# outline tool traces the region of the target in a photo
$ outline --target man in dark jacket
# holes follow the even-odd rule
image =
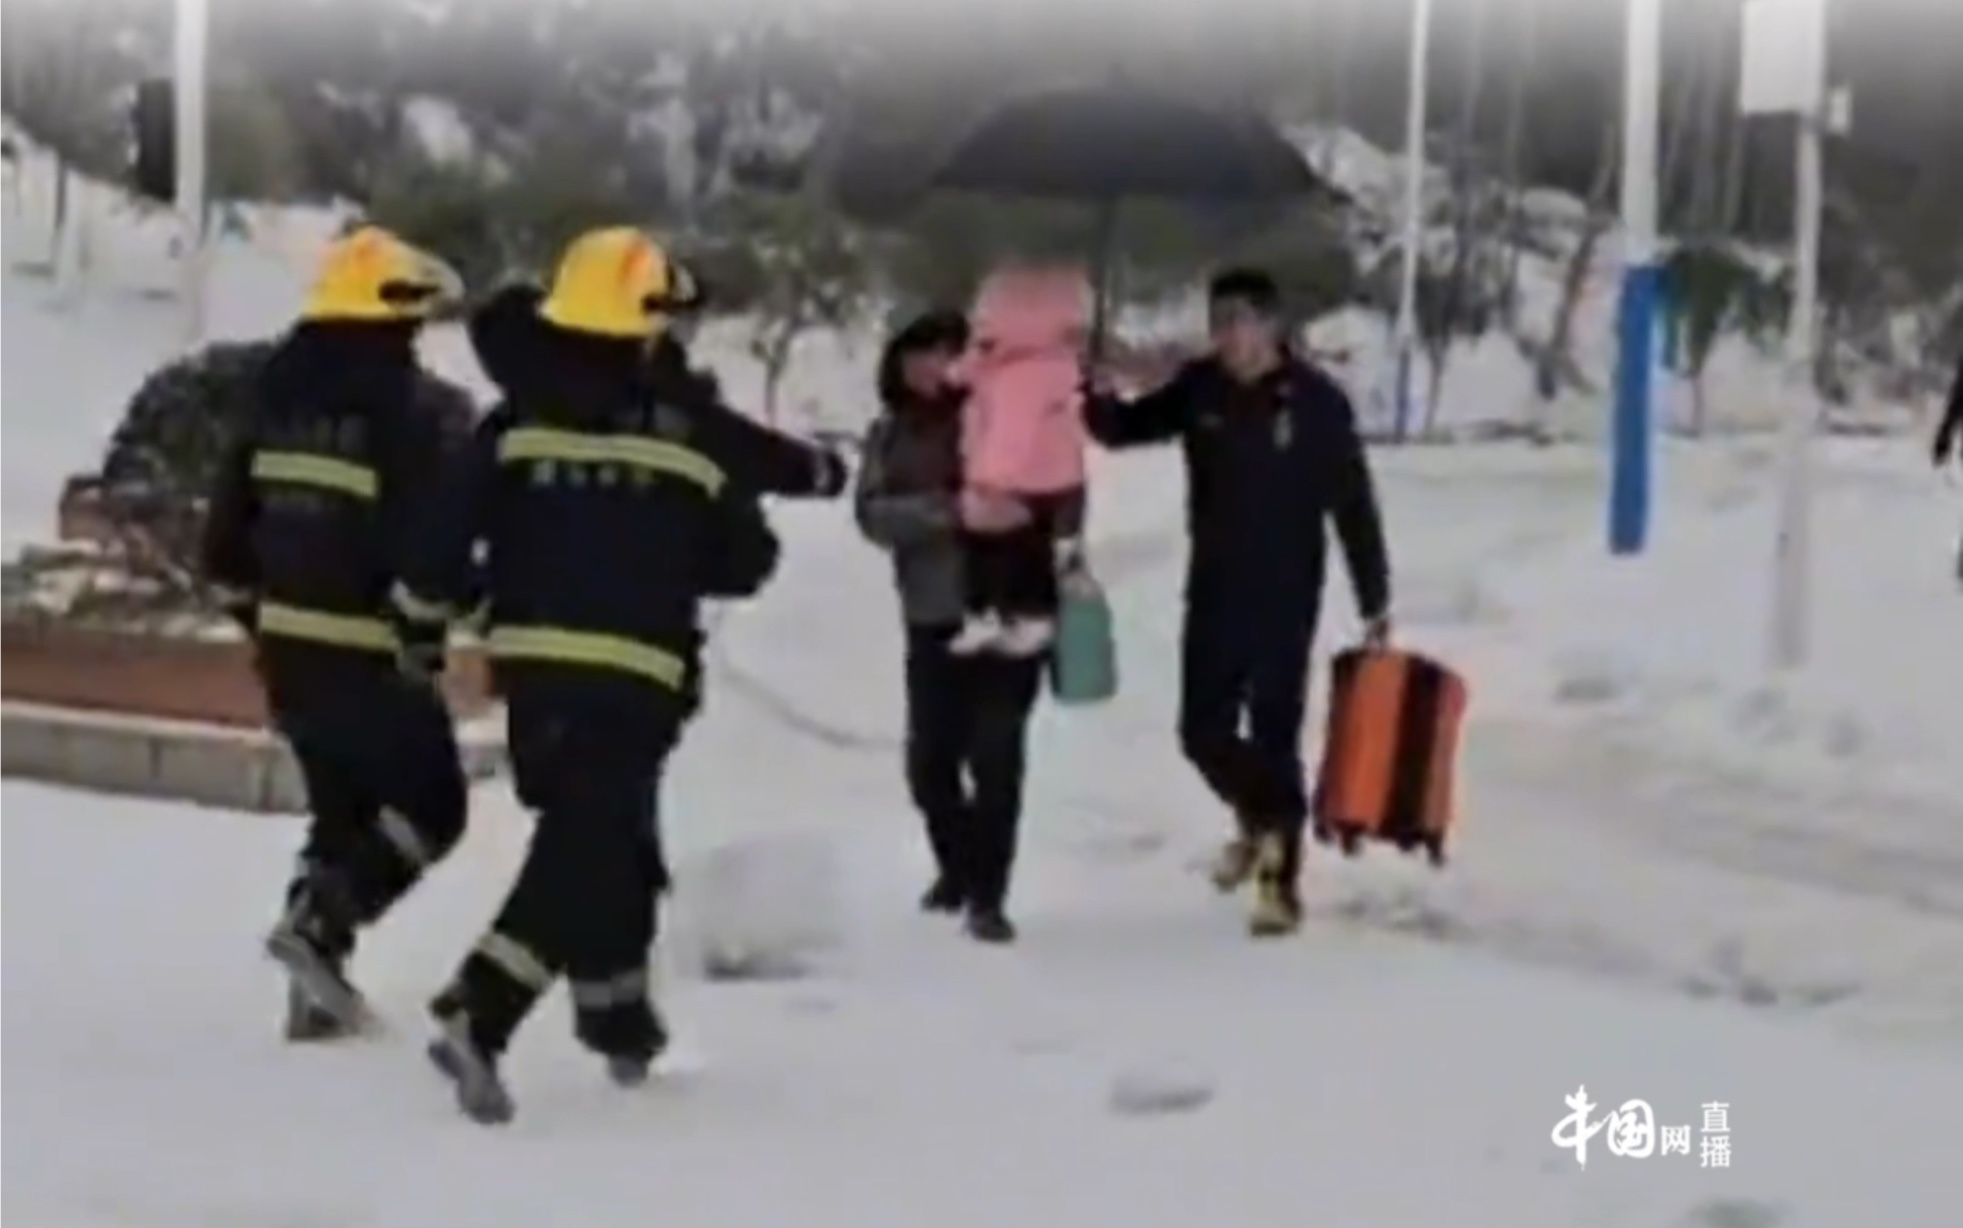
[[[286,913],[268,939],[268,951],[292,972],[287,1031],[292,1039],[326,1039],[358,1028],[365,1011],[344,970],[358,929],[376,921],[459,841],[465,822],[465,787],[448,707],[426,679],[407,677],[398,669],[402,641],[387,599],[401,564],[399,550],[440,470],[447,426],[442,410],[420,396],[415,334],[431,305],[455,288],[446,270],[386,232],[368,227],[334,245],[297,326],[280,341],[258,374],[251,412],[219,467],[202,544],[202,569],[230,598],[239,621],[252,634],[274,724],[291,745],[305,781],[311,815],[299,871],[289,886]],[[441,655],[440,631],[418,649]]]
[[[1959,369],[1944,414],[1939,422],[1933,445],[1933,461],[1939,468],[1948,464],[1955,452],[1959,437],[1963,437],[1963,362],[1959,362]],[[1957,567],[1958,578],[1963,580],[1963,544],[1959,544]]]
[[[1389,568],[1378,506],[1352,407],[1331,379],[1291,354],[1285,343],[1277,286],[1264,272],[1241,270],[1220,275],[1209,288],[1213,356],[1187,364],[1163,388],[1130,402],[1094,395],[1089,412],[1090,431],[1107,448],[1179,442],[1186,460],[1191,548],[1185,596],[1179,735],[1184,752],[1216,795],[1233,810],[1239,829],[1214,870],[1217,885],[1231,891],[1254,877],[1258,895],[1250,927],[1258,936],[1291,932],[1300,924],[1299,872],[1308,808],[1301,745],[1311,653],[1324,590],[1327,524],[1333,521],[1371,641],[1382,644],[1388,635]]]
[[[498,916],[432,1007],[441,1031],[429,1052],[473,1120],[502,1123],[514,1109],[497,1067],[516,1029],[559,976],[569,981],[578,1037],[623,1085],[638,1083],[668,1041],[652,997],[649,970],[657,900],[667,881],[655,819],[665,765],[700,697],[701,598],[753,596],[773,571],[779,549],[754,494],[731,478],[731,465],[689,432],[708,407],[690,400],[699,387],[649,379],[645,347],[663,324],[674,267],[660,247],[638,229],[614,228],[590,232],[571,245],[510,360],[496,364],[507,401],[488,416],[449,474],[426,532],[410,555],[395,597],[407,616],[436,625],[477,594],[481,572],[491,659],[507,703],[510,753],[518,793],[539,814],[529,854]]]

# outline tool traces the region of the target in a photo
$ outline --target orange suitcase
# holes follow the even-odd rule
[[[1331,702],[1313,807],[1315,838],[1354,856],[1367,839],[1389,843],[1403,851],[1424,850],[1435,865],[1443,864],[1445,841],[1455,817],[1455,778],[1461,727],[1468,700],[1468,687],[1460,675],[1433,659],[1399,650],[1374,651],[1358,648],[1339,653],[1333,661]]]

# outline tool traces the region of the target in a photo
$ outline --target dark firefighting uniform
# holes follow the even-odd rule
[[[517,792],[539,814],[528,857],[499,914],[436,1007],[463,1018],[471,1046],[493,1063],[538,997],[562,974],[570,984],[582,1042],[607,1056],[650,1057],[666,1040],[649,998],[648,963],[656,897],[666,882],[654,805],[665,763],[698,700],[700,681],[699,601],[706,596],[747,596],[759,590],[775,567],[778,546],[754,497],[729,479],[727,461],[687,441],[689,413],[645,379],[638,350],[611,338],[589,337],[539,324],[522,361],[501,363],[506,401],[487,418],[446,479],[443,495],[397,591],[400,609],[435,625],[483,590],[488,649],[508,711],[510,750]]]
[[[256,412],[225,455],[211,498],[201,560],[208,579],[234,594],[237,614],[253,636],[273,723],[290,743],[304,777],[311,813],[299,877],[290,896],[310,887],[318,894],[318,953],[336,966],[351,949],[355,929],[378,918],[459,841],[465,824],[466,790],[448,707],[431,685],[400,670],[401,641],[389,596],[418,506],[436,484],[445,445],[444,423],[428,402],[417,397],[412,324],[406,321],[302,322],[282,341],[259,378]]]

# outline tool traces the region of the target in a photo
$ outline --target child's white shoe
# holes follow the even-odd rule
[[[1030,657],[1039,655],[1049,649],[1055,641],[1056,627],[1053,619],[1024,617],[1011,620],[1002,631],[1000,646],[1005,655],[1016,657]]]
[[[949,643],[948,648],[951,653],[958,656],[974,656],[1001,646],[1005,638],[1006,629],[1000,617],[992,611],[968,616],[963,625]]]

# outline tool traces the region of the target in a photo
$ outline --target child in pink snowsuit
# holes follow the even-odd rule
[[[991,651],[1030,657],[1047,651],[1055,636],[1059,572],[1080,566],[1085,507],[1087,435],[1083,419],[1081,351],[1090,317],[1091,288],[1082,271],[1062,268],[1002,269],[985,279],[971,313],[972,341],[959,373],[969,389],[962,421],[963,517],[968,593],[967,620],[950,648],[963,655]]]

